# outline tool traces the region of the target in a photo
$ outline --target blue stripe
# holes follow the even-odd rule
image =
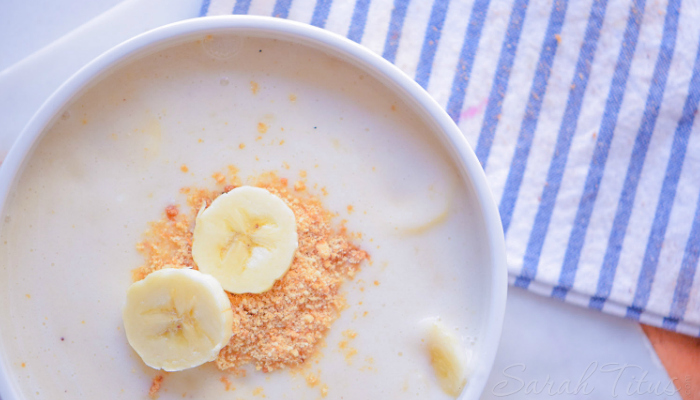
[[[615,216],[603,262],[603,269],[599,278],[597,296],[608,297],[611,290],[629,220],[634,203],[637,188],[649,143],[654,129],[667,79],[671,59],[674,51],[677,27],[679,0],[669,0],[660,50],[657,59],[640,127],[636,138]],[[635,313],[628,310],[627,317],[634,317]],[[600,296],[603,292],[608,295]],[[607,281],[601,281],[604,277]]]
[[[593,156],[591,160],[584,188],[568,243],[559,279],[559,286],[554,289],[553,296],[563,298],[568,290],[572,287],[585,237],[605,165],[612,137],[617,121],[628,78],[632,60],[638,40],[640,27],[645,7],[645,0],[635,0],[631,6],[619,54],[617,60],[598,134]],[[595,297],[591,299],[590,307],[599,309],[599,300]]]
[[[205,16],[208,12],[210,5],[210,0],[203,0],[200,8],[199,17]]]
[[[700,195],[697,201],[695,214],[690,234],[685,249],[685,251],[675,288],[669,316],[664,318],[663,327],[667,329],[675,330],[678,323],[683,317],[686,311],[690,293],[697,268],[700,251]],[[696,94],[700,93],[700,87],[697,92]],[[690,124],[687,128],[690,129]]]
[[[505,38],[500,52],[499,59],[481,130],[475,152],[483,167],[485,168],[493,141],[495,132],[501,112],[503,98],[507,90],[511,70],[514,60],[520,37],[529,0],[515,0],[510,16],[509,24]]]
[[[697,201],[695,214],[690,234],[686,245],[683,259],[677,280],[672,303],[668,318],[664,318],[663,325],[665,328],[675,330],[678,323],[683,317],[686,311],[690,293],[697,268],[700,251],[700,195]],[[700,92],[696,90],[696,94]]]
[[[314,10],[310,25],[316,26],[324,29],[330,10],[332,4],[332,0],[317,0]]]
[[[586,81],[586,85],[589,78],[590,70],[587,66],[592,64],[600,34],[600,31],[604,20],[607,6],[607,0],[596,0],[592,6],[584,41],[584,45],[581,50],[575,76],[585,75]],[[564,299],[568,290],[573,284],[576,271],[576,264],[572,264],[570,259],[565,256],[559,279],[558,286],[553,289],[552,296],[557,298]],[[580,113],[580,107],[576,113],[575,120],[578,120]],[[576,80],[572,83],[578,87]],[[582,96],[583,90],[577,95]],[[621,87],[624,89],[624,80]],[[573,229],[577,229],[576,224]],[[562,287],[567,288],[562,290]],[[618,61],[618,68],[620,64]]]
[[[290,7],[291,7],[292,0],[277,0],[274,7],[272,14],[273,17],[284,18],[286,19],[288,16]]]
[[[250,6],[251,0],[237,0],[232,13],[235,14],[241,15],[248,14]]]
[[[447,111],[449,116],[457,123],[459,123],[465,95],[473,65],[489,4],[489,0],[475,0],[471,10],[470,17],[464,38],[455,75],[453,79],[450,96],[447,105]]]
[[[444,22],[449,5],[449,0],[435,0],[433,4],[429,21],[426,31],[422,47],[418,66],[415,78],[416,82],[424,88],[427,88],[431,73],[436,51],[439,43]]]
[[[700,70],[700,49],[699,49],[695,62],[688,94],[681,117],[677,126],[662,188],[646,249],[633,301],[631,307],[633,314],[638,310],[643,310],[647,305],[658,263],[659,254],[663,245],[671,211],[675,198],[677,187],[684,161],[690,133],[698,107],[698,101],[700,101],[700,85],[698,85]],[[678,9],[671,12],[678,14]],[[675,23],[677,24],[677,14]]]
[[[524,116],[522,122],[510,168],[499,207],[504,233],[508,231],[513,211],[521,186],[540,112],[551,72],[552,65],[558,46],[557,36],[561,31],[568,4],[565,0],[558,0],[553,3],[547,28],[544,38],[535,75],[532,84]],[[579,67],[589,47],[595,48],[597,41],[597,35],[593,38],[586,37],[579,55]],[[589,27],[593,18],[592,15],[589,19]],[[590,61],[594,52],[591,52]]]
[[[385,41],[382,57],[393,63],[395,60],[398,47],[409,2],[409,0],[394,0],[388,32]]]
[[[530,282],[536,275],[542,250],[566,166],[572,140],[577,128],[577,124],[590,74],[606,6],[605,2],[596,1],[592,7],[588,22],[585,39],[580,51],[565,110],[559,130],[553,156],[548,170],[546,183],[542,191],[541,199],[527,245],[520,276],[516,280],[515,285],[522,287],[528,287]],[[514,198],[509,209],[504,208],[508,213],[508,223],[515,202]]]
[[[370,0],[356,0],[355,6],[350,26],[347,35],[348,39],[352,40],[360,44],[364,33],[370,3]]]

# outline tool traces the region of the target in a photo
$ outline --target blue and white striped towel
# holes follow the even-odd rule
[[[388,59],[428,90],[456,121],[481,161],[498,204],[505,232],[511,283],[538,293],[700,337],[700,274],[696,274],[700,244],[700,117],[696,118],[700,99],[700,2],[696,0],[578,0],[574,1],[484,0],[203,0],[202,15],[241,14],[270,15],[309,23],[350,38]]]

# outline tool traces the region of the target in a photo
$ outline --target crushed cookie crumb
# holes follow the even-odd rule
[[[320,241],[315,245],[317,253],[322,259],[326,259],[330,258],[331,254],[331,251],[330,247],[326,241]]]
[[[309,387],[313,387],[316,386],[319,382],[319,377],[312,373],[309,373],[306,377],[306,382]]]
[[[295,183],[294,188],[295,191],[303,191],[307,188],[306,187],[305,181],[301,180]]]
[[[143,279],[150,273],[163,268],[190,268],[197,269],[191,256],[192,235],[189,217],[183,213],[179,213],[173,219],[167,217],[163,219],[150,223],[150,229],[145,233],[143,241],[137,244],[136,248],[146,259],[145,264],[132,272],[132,280],[137,281]]]
[[[321,396],[325,398],[327,396],[328,392],[328,386],[325,384],[323,384],[321,388]]]
[[[345,359],[348,365],[352,364],[352,360],[354,356],[358,353],[357,349],[353,348],[348,348],[346,352],[345,353]]]
[[[350,339],[354,339],[357,335],[357,332],[352,330],[347,330],[343,332],[342,335]]]
[[[264,391],[263,387],[258,387],[254,389],[252,393],[253,396],[259,396],[266,397],[264,393]]]
[[[262,134],[266,133],[268,129],[268,125],[262,122],[259,122],[257,126],[257,131]]]
[[[212,175],[212,179],[213,177],[217,183],[224,183],[226,179],[224,175],[218,172]]]
[[[227,377],[223,376],[220,379],[220,381],[224,384],[225,388],[226,391],[235,390],[235,388],[232,384],[228,379]]]
[[[254,81],[250,81],[250,86],[252,94],[255,95],[259,92],[259,85],[258,83]]]
[[[162,375],[158,375],[153,378],[149,391],[149,397],[153,399],[157,398],[157,395],[161,387],[163,380],[164,379]]]
[[[188,172],[189,170],[188,166],[186,164],[182,164],[180,168],[180,170],[184,173]]]
[[[168,219],[172,220],[177,217],[178,213],[179,215],[179,210],[177,205],[170,205],[166,207],[165,212]]]
[[[256,294],[228,294],[234,315],[232,339],[220,352],[215,362],[219,369],[244,376],[243,366],[251,364],[258,370],[266,372],[299,366],[316,354],[331,325],[347,305],[340,288],[344,281],[351,279],[359,271],[361,262],[370,259],[367,253],[352,243],[344,227],[336,227],[330,222],[334,215],[323,207],[319,199],[307,193],[297,194],[287,188],[287,180],[270,173],[258,177],[254,185],[266,189],[283,200],[293,212],[297,222],[298,248],[288,272],[267,292]],[[136,248],[145,256],[145,264],[133,271],[133,281],[141,280],[150,273],[163,268],[197,268],[191,253],[193,230],[196,215],[200,208],[209,206],[214,199],[222,193],[221,188],[213,190],[190,187],[179,190],[186,195],[190,213],[179,212],[171,218],[167,216],[152,223],[143,240]],[[235,168],[229,168],[231,186],[224,187],[224,192],[240,182]],[[226,179],[221,172],[213,175],[221,185]]]
[[[351,366],[353,357],[358,353],[357,349],[350,347],[349,346],[350,341],[354,339],[357,335],[356,331],[351,330],[347,330],[342,332],[342,336],[347,339],[339,342],[339,349],[344,353],[346,362],[346,363]]]
[[[352,205],[348,205],[347,208],[347,210],[349,214],[353,212],[354,211],[354,207]]]
[[[240,143],[239,145],[239,149],[243,149],[245,148],[245,144],[244,143]]]

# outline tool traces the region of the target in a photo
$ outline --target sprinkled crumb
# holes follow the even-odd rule
[[[245,144],[244,143],[240,143],[239,145],[239,149],[243,149],[245,148]]]
[[[306,377],[306,382],[309,387],[313,387],[316,386],[319,382],[319,377],[312,373],[309,373]]]
[[[351,330],[347,330],[342,332],[342,336],[346,339],[339,342],[339,347],[341,351],[344,355],[347,364],[351,366],[353,358],[358,352],[357,349],[350,347],[349,346],[350,341],[354,339],[357,336],[357,332]]]
[[[257,131],[262,134],[266,133],[268,129],[268,125],[262,122],[259,122],[257,126]]]
[[[224,384],[225,388],[226,391],[235,390],[235,387],[233,387],[231,382],[229,381],[227,377],[223,376],[220,379],[220,381]]]
[[[168,219],[172,220],[178,216],[179,212],[178,206],[174,205],[170,205],[166,207],[165,212]]]
[[[321,388],[321,396],[325,398],[327,396],[328,392],[328,386],[325,384],[323,384]]]
[[[252,94],[257,94],[259,90],[259,85],[258,83],[254,81],[250,81],[250,85]]]
[[[357,335],[357,332],[356,332],[352,330],[347,330],[343,332],[342,335],[350,339],[354,339]]]
[[[153,378],[149,391],[149,397],[153,398],[153,399],[157,398],[158,393],[161,387],[163,380],[164,379],[162,375],[158,375]]]
[[[331,222],[333,214],[325,209],[319,199],[304,192],[299,194],[295,183],[294,191],[287,189],[287,180],[270,173],[248,181],[269,191],[283,200],[295,214],[299,245],[290,269],[269,291],[258,294],[228,294],[234,315],[232,340],[221,351],[215,361],[218,368],[236,374],[244,374],[243,366],[251,364],[258,370],[265,372],[300,366],[316,353],[333,322],[347,305],[340,289],[343,282],[353,277],[359,270],[362,262],[369,259],[367,253],[352,243],[344,227],[335,227]],[[164,268],[197,268],[191,255],[192,235],[196,214],[203,205],[208,206],[219,195],[241,185],[236,169],[231,167],[227,177],[220,173],[213,174],[218,185],[216,190],[191,187],[180,189],[186,196],[190,212],[167,213],[163,218],[150,224],[150,228],[137,248],[145,257],[145,264],[133,271],[133,280],[141,280],[151,272]],[[355,332],[347,331],[343,334],[354,339]]]
[[[185,173],[189,171],[189,169],[187,165],[186,164],[182,164],[180,168],[181,171]]]
[[[295,183],[294,188],[295,191],[303,191],[307,188],[306,187],[305,181],[301,180]]]
[[[216,182],[220,184],[225,182],[226,179],[224,175],[218,172],[216,174],[215,172],[212,176],[216,181]]]

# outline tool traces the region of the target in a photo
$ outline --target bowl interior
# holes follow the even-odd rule
[[[234,165],[242,179],[273,171],[293,183],[300,181],[345,223],[373,260],[345,288],[348,307],[331,328],[318,361],[302,373],[250,373],[244,378],[232,379],[238,395],[249,396],[260,386],[267,396],[303,398],[319,394],[319,388],[304,384],[306,372],[318,373],[330,392],[348,398],[403,398],[409,393],[424,398],[448,398],[437,386],[423,342],[426,321],[439,319],[456,333],[469,357],[469,381],[462,398],[478,398],[494,358],[505,299],[505,279],[500,228],[483,176],[471,151],[447,117],[417,86],[384,61],[348,41],[300,24],[261,18],[216,18],[180,23],[151,32],[114,49],[77,74],[39,112],[9,156],[0,176],[7,197],[2,210],[0,258],[0,341],[4,383],[0,383],[2,398],[92,398],[108,392],[131,398],[145,394],[155,372],[144,366],[125,341],[120,312],[133,269],[144,263],[135,246],[150,221],[159,219],[168,204],[184,204],[183,186],[216,187],[211,175]],[[215,398],[227,390],[212,365],[170,375],[161,398]],[[358,332],[352,344],[354,356],[339,346],[347,329]]]

